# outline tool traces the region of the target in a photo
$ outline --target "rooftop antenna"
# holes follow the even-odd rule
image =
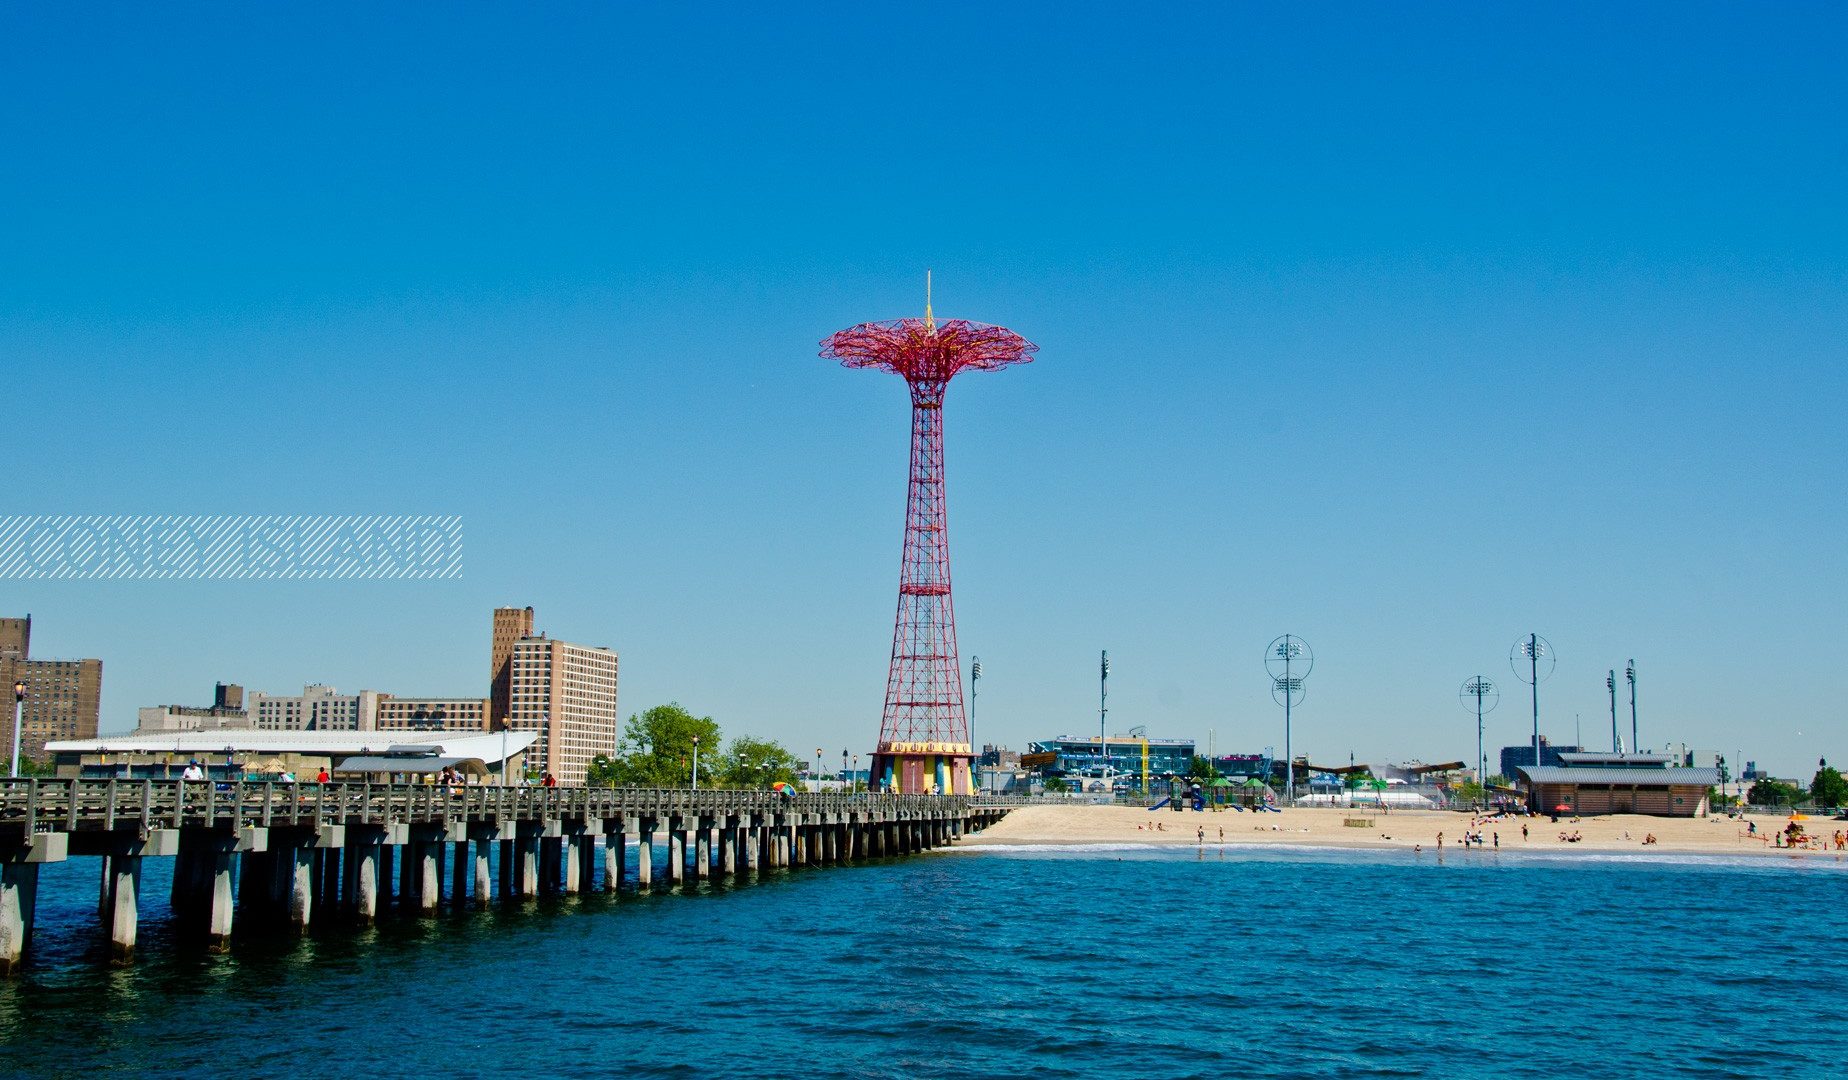
[[[926,301],[925,322],[927,331],[935,331],[935,325],[931,302],[932,283],[931,278],[931,270],[927,268],[926,289]]]

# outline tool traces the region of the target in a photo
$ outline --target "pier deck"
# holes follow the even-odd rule
[[[297,934],[326,917],[364,926],[395,901],[402,910],[434,915],[440,908],[621,887],[628,874],[627,847],[636,845],[636,887],[653,889],[657,844],[667,847],[667,885],[753,875],[763,870],[911,854],[948,843],[1008,812],[965,797],[847,794],[782,795],[768,791],[226,782],[219,781],[0,779],[0,975],[16,971],[29,952],[39,865],[84,856],[100,859],[98,911],[117,963],[134,957],[143,858],[174,857],[172,908],[181,929],[213,950],[229,949],[234,925]]]

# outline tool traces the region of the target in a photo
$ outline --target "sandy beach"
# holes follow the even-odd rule
[[[1082,805],[1033,805],[1016,808],[997,824],[962,841],[961,846],[1135,844],[1197,846],[1203,828],[1207,845],[1281,844],[1331,847],[1436,850],[1440,833],[1445,851],[1460,848],[1466,832],[1480,832],[1484,850],[1494,848],[1552,852],[1617,852],[1699,854],[1836,860],[1848,855],[1836,847],[1834,836],[1848,829],[1848,822],[1818,819],[1802,822],[1809,834],[1825,841],[1815,848],[1773,848],[1770,835],[1789,823],[1783,817],[1753,816],[1759,836],[1749,836],[1745,821],[1723,817],[1684,819],[1628,815],[1576,818],[1562,816],[1557,824],[1545,817],[1485,819],[1474,825],[1471,814],[1429,810],[1359,811],[1334,808],[1296,808],[1274,813],[1149,810],[1130,807]],[[1576,843],[1562,839],[1562,835],[1578,835]],[[1657,842],[1643,843],[1652,834]]]

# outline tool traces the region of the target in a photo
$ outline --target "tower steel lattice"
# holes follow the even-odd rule
[[[875,788],[904,792],[971,793],[971,746],[963,698],[953,610],[947,529],[942,408],[948,382],[962,370],[992,370],[1029,361],[1038,347],[1008,329],[961,320],[935,321],[927,301],[925,318],[859,324],[823,340],[821,357],[839,360],[846,367],[879,370],[904,377],[912,397],[911,445],[906,518],[898,604],[881,729],[871,774]]]

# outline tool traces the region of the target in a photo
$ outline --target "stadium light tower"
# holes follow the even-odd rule
[[[1538,725],[1538,685],[1551,675],[1556,666],[1556,658],[1549,641],[1531,633],[1528,637],[1516,642],[1510,653],[1510,663],[1517,677],[1531,686],[1532,696],[1534,769],[1542,766]],[[1530,789],[1537,790],[1531,783]]]
[[[1294,765],[1291,728],[1293,706],[1303,699],[1305,692],[1305,679],[1313,668],[1314,654],[1306,641],[1287,633],[1273,640],[1267,648],[1265,663],[1272,680],[1272,697],[1285,709],[1286,805],[1294,805]]]
[[[1631,748],[1633,752],[1641,751],[1638,742],[1636,696],[1636,673],[1635,662],[1633,658],[1627,662],[1626,673],[1626,678],[1629,685],[1630,709],[1632,716],[1632,739]]]
[[[943,402],[950,379],[964,370],[990,371],[1031,360],[1038,347],[1009,329],[962,320],[937,321],[931,309],[928,273],[925,317],[866,323],[838,332],[822,342],[821,356],[849,366],[897,374],[907,382],[912,402],[911,443],[906,520],[897,612],[879,741],[872,760],[872,775],[879,790],[970,794],[972,747],[965,713],[952,603],[945,492]]]
[[[1486,759],[1483,718],[1486,713],[1492,711],[1499,702],[1499,691],[1492,681],[1481,675],[1476,675],[1466,680],[1462,685],[1459,696],[1464,708],[1474,710],[1477,719],[1478,735],[1478,784],[1486,786]]]

